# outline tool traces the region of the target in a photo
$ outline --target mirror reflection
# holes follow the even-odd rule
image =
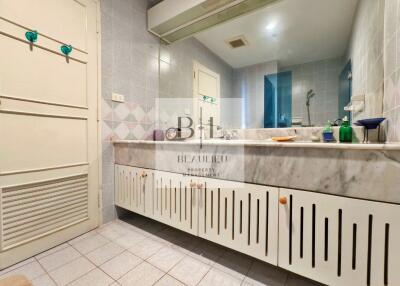
[[[354,69],[365,69],[366,63],[358,61],[361,43],[356,18],[361,0],[338,0],[332,1],[310,0],[279,0],[271,3],[250,13],[214,26],[184,39],[168,44],[162,44],[160,52],[160,97],[159,101],[160,121],[165,127],[176,126],[176,116],[190,116],[198,125],[201,109],[203,124],[211,124],[225,128],[269,128],[322,126],[328,122],[339,124],[343,117],[353,118],[358,115],[350,108],[346,108],[351,102]],[[374,24],[383,22],[377,5],[365,5],[374,18]],[[209,117],[213,117],[212,124]]]

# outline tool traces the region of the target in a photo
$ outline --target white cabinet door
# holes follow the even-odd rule
[[[198,196],[196,186],[195,184],[191,179],[180,174],[158,171],[156,171],[155,180],[155,194],[153,198],[154,204],[154,219],[174,227],[192,234],[197,235],[198,221]]]
[[[98,63],[97,2],[90,0],[43,0],[39,1],[23,0],[0,0],[0,138],[0,269],[55,246],[98,226],[99,211],[98,154]],[[25,33],[29,30],[38,30],[38,41],[31,45],[25,38]],[[73,50],[68,59],[60,51],[61,44],[73,45]]]
[[[296,190],[280,189],[280,196],[288,202],[279,206],[279,266],[299,274],[329,285],[391,285],[395,286],[400,285],[400,226],[400,206],[396,205],[334,196]]]
[[[153,208],[154,184],[155,171],[153,170],[121,165],[115,165],[115,205],[148,217],[153,218],[154,214]]]
[[[199,236],[257,258],[275,265],[277,264],[278,216],[278,188],[242,183],[211,179],[205,179],[205,182],[199,190],[200,194],[199,209]]]
[[[130,210],[132,210],[131,204],[133,200],[134,174],[133,168],[127,166],[119,165],[115,165],[115,180],[114,178],[115,186],[114,188],[115,192],[114,196],[115,198],[115,204],[120,207]]]
[[[128,166],[119,165],[115,165],[115,201],[116,205],[123,208],[156,220],[181,230],[197,235],[198,223],[198,195],[196,185],[190,179],[179,174],[152,170]]]
[[[132,168],[132,175],[133,183],[132,194],[131,209],[135,212],[148,217],[152,217],[152,206],[151,208],[153,186],[152,179],[154,171],[146,169],[140,168]]]

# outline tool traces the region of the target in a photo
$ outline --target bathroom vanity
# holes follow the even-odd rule
[[[333,144],[297,142],[289,143],[279,143],[256,140],[213,140],[201,142],[195,141],[178,142],[160,141],[115,141],[115,202],[117,206],[132,211],[192,234],[236,250],[264,261],[328,285],[400,285],[400,272],[396,270],[400,265],[400,247],[396,242],[400,240],[400,193],[398,188],[400,181],[400,146],[395,144]]]

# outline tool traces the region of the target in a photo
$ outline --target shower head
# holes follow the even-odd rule
[[[313,89],[311,89],[307,92],[306,99],[306,106],[309,106],[310,104],[311,97],[312,99],[315,95],[315,91],[314,93]]]
[[[308,99],[312,98],[315,94],[313,90],[314,89],[310,89],[307,93],[307,99]]]

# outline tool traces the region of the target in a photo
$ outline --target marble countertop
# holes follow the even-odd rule
[[[289,142],[275,142],[271,140],[225,140],[214,139],[210,140],[203,140],[203,145],[228,146],[242,146],[267,147],[300,148],[334,149],[355,150],[400,150],[400,143],[373,144],[353,143],[343,143],[303,142],[299,141]],[[161,145],[200,145],[200,140],[173,141],[162,141],[140,140],[114,140],[113,144],[138,144]]]

